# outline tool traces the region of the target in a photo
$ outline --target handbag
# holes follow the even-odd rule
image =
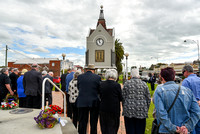
[[[157,119],[154,119],[152,123],[152,127],[151,134],[159,134],[159,128],[161,124],[161,121],[158,125]],[[179,88],[176,95],[174,100],[170,107],[167,111],[167,113],[169,113],[175,102],[178,96],[180,90],[180,86],[179,84]]]

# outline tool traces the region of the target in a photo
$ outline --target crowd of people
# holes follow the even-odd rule
[[[19,101],[19,107],[22,108],[33,108],[40,109],[41,107],[42,85],[43,79],[48,78],[52,80],[53,80],[53,72],[46,73],[48,72],[44,71],[41,74],[38,70],[39,68],[38,64],[35,63],[31,65],[32,69],[28,71],[27,69],[22,69],[21,73],[17,68],[11,68],[8,70],[7,68],[3,68],[1,71],[0,80],[0,106],[2,101],[3,102],[7,94],[10,93],[10,94],[18,97]],[[45,85],[45,103],[47,99],[48,101],[48,105],[51,105],[52,103],[52,90],[53,86],[48,82],[46,82]]]
[[[121,85],[117,82],[118,78],[118,72],[114,69],[107,69],[105,73],[105,81],[102,81],[100,76],[95,73],[95,65],[88,65],[85,73],[81,74],[81,72],[74,71],[73,69],[69,71],[61,76],[61,83],[67,87],[62,91],[66,91],[67,95],[67,116],[71,118],[74,124],[78,129],[79,134],[86,134],[87,130],[88,118],[90,119],[90,134],[97,134],[97,125],[98,119],[100,120],[101,134],[117,134],[119,128],[120,120],[121,102],[123,107],[123,114],[125,122],[126,133],[131,134],[136,133],[141,134],[145,132],[146,120],[148,116],[148,110],[150,105],[151,99],[149,90],[147,84],[139,78],[139,72],[136,68],[131,70],[131,80],[124,83],[123,90]]]
[[[118,78],[118,72],[114,69],[107,69],[105,73],[105,79],[103,82],[100,76],[95,73],[95,65],[88,65],[86,69],[85,73],[77,71],[72,68],[68,69],[66,73],[62,74],[61,79],[61,90],[67,94],[67,116],[71,118],[75,127],[78,129],[79,134],[87,134],[88,117],[90,120],[90,134],[97,134],[97,123],[99,119],[102,134],[117,134],[120,122],[121,104],[122,102],[122,114],[124,117],[124,121],[127,134],[145,134],[146,118],[148,118],[148,111],[150,106],[151,100],[150,92],[146,82],[145,82],[140,79],[139,70],[135,68],[131,70],[131,79],[126,81],[122,86],[117,82]],[[194,72],[192,66],[186,64],[182,70],[185,78],[182,83],[182,85],[179,85],[174,82],[175,77],[175,73],[174,69],[169,67],[162,69],[159,75],[160,84],[155,89],[154,84],[157,78],[152,74],[149,81],[151,85],[152,90],[156,90],[152,99],[155,105],[155,118],[157,119],[159,126],[159,133],[178,133],[185,134],[189,133],[196,134],[200,134],[200,79]],[[12,95],[18,95],[19,101],[19,107],[32,108],[41,108],[42,85],[42,81],[46,78],[53,80],[53,72],[42,71],[42,73],[38,72],[38,65],[33,63],[31,71],[23,69],[19,77],[19,73],[18,69],[9,69],[4,68],[1,70],[2,74],[0,76],[0,102],[2,102],[8,92]],[[52,105],[52,90],[53,86],[47,81],[45,84],[45,105]]]

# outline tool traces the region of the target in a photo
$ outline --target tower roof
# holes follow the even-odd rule
[[[112,28],[107,29],[104,17],[103,8],[103,6],[99,7],[101,8],[99,18],[97,23],[97,27],[98,27],[100,23],[104,28],[110,35],[110,36],[114,36],[115,32],[114,34],[114,29]],[[90,29],[88,36],[89,36],[97,29]]]
[[[101,7],[99,18],[97,23],[97,27],[100,23],[105,29],[107,29],[106,26],[105,19],[104,19],[103,6],[101,4],[101,6],[100,9]]]

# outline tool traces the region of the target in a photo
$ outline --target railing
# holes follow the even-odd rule
[[[42,110],[44,110],[44,105],[45,97],[44,99],[45,93],[45,83],[47,79],[54,87],[55,85],[55,88],[59,90],[64,96],[64,117],[66,117],[66,97],[65,93],[52,82],[49,78],[45,78],[43,81],[42,86]]]

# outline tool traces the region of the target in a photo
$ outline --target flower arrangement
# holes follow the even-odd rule
[[[14,101],[10,102],[9,103],[7,102],[2,102],[1,104],[1,108],[2,110],[6,110],[13,109],[18,107],[18,104]]]
[[[18,102],[18,100],[17,96],[11,95],[12,94],[7,94],[4,100],[5,102],[9,102],[8,103],[13,101]]]
[[[45,112],[42,110],[37,117],[34,117],[34,119],[38,125],[39,127],[43,129],[44,128],[53,128],[57,122],[57,119],[54,117],[53,116],[52,112]]]
[[[51,112],[53,114],[57,114],[55,113],[61,114],[63,111],[63,109],[60,109],[62,108],[56,105],[48,105],[50,106],[46,106],[44,112]]]

